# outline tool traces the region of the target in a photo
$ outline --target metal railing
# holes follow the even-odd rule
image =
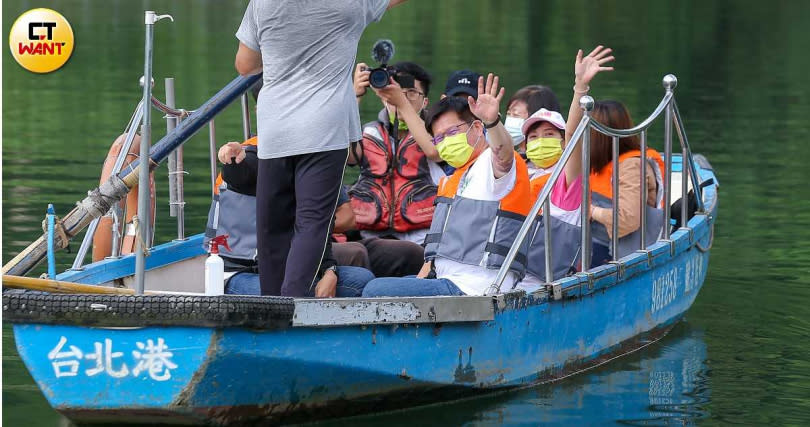
[[[647,197],[647,130],[663,112],[665,123],[664,137],[665,159],[663,209],[664,213],[663,240],[669,240],[671,223],[672,141],[672,125],[674,125],[682,150],[681,227],[686,228],[688,220],[688,180],[691,179],[698,206],[698,211],[704,211],[701,189],[691,151],[681,117],[675,101],[674,90],[677,85],[677,78],[670,73],[663,78],[664,96],[654,111],[643,121],[631,129],[614,129],[596,121],[590,115],[595,103],[591,96],[583,96],[580,100],[580,106],[584,111],[584,115],[566,146],[551,175],[533,205],[506,257],[488,294],[498,293],[520,248],[530,232],[538,214],[543,209],[545,232],[545,279],[547,283],[553,282],[552,259],[553,254],[550,229],[550,193],[581,140],[582,146],[582,183],[583,187],[581,207],[581,271],[585,272],[590,269],[591,259],[590,196],[590,131],[593,129],[612,138],[613,181],[614,188],[618,188],[619,170],[619,138],[640,135],[641,154],[641,184],[640,227],[641,241],[639,250],[646,251]],[[618,218],[619,196],[615,189],[612,193],[612,215],[611,244],[614,262],[618,261],[619,253]]]
[[[164,103],[152,94],[151,89],[155,86],[151,73],[154,23],[163,18],[173,19],[168,15],[157,15],[151,11],[145,11],[146,29],[144,75],[140,79],[143,95],[125,129],[126,136],[110,175],[115,175],[122,171],[125,160],[131,148],[138,126],[141,127],[141,158],[148,158],[151,134],[150,107],[143,104],[145,99],[149,99],[152,107],[165,114],[167,134],[171,133],[183,119],[196,112],[175,107],[174,78],[165,78],[166,103]],[[183,147],[181,145],[170,154],[168,163],[170,216],[177,218],[177,240],[185,240],[184,221],[184,174]],[[140,221],[142,238],[138,242],[136,266],[136,288],[139,294],[143,292],[143,272],[148,249],[152,247],[154,230],[149,221]],[[125,215],[117,202],[110,209],[109,215],[113,217],[111,234],[112,239],[110,259],[120,257],[120,244],[124,230],[119,226]],[[81,270],[87,254],[91,247],[101,218],[96,218],[90,223],[72,264],[71,270]],[[212,193],[214,189],[217,168],[217,159],[215,126],[213,116],[209,122],[209,150]],[[250,138],[251,130],[248,94],[244,93],[241,97],[242,127],[244,139]],[[149,202],[149,189],[147,172],[145,182],[143,176],[139,177],[139,190],[138,201],[139,213]],[[146,248],[141,248],[141,241],[145,244]],[[149,85],[144,84],[149,80]],[[145,150],[147,155],[143,156]]]

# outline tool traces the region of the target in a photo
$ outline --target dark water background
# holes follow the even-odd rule
[[[668,72],[678,75],[677,98],[693,148],[709,157],[721,182],[720,211],[708,277],[694,307],[669,336],[639,352],[555,384],[452,404],[356,420],[360,424],[612,424],[806,424],[810,416],[810,243],[809,185],[810,88],[808,84],[810,4],[803,1],[634,1],[536,0],[512,1],[412,0],[366,30],[357,58],[368,62],[370,46],[378,38],[390,38],[397,44],[397,59],[423,63],[436,78],[429,97],[435,101],[449,72],[460,67],[499,73],[509,94],[526,84],[543,83],[554,88],[564,106],[570,101],[575,50],[604,44],[615,48],[616,72],[598,76],[591,86],[594,98],[623,100],[637,120],[649,113],[662,96],[661,77]],[[64,69],[42,76],[22,70],[3,46],[2,221],[2,259],[4,263],[41,233],[40,224],[48,202],[62,215],[95,184],[110,142],[121,132],[141,94],[137,81],[143,70],[143,9],[173,14],[177,22],[157,24],[154,70],[157,96],[163,98],[162,78],[175,76],[178,105],[194,109],[234,76],[233,59],[237,43],[233,36],[245,8],[246,1],[140,1],[71,0],[42,3],[8,0],[2,4],[4,38],[16,17],[29,8],[49,6],[63,13],[73,26],[77,47]],[[60,416],[50,408],[16,354],[9,326],[3,325],[3,421],[5,425],[50,426],[60,424]],[[207,131],[186,143],[188,235],[202,231],[209,201]],[[174,237],[175,223],[168,219],[166,164],[156,174],[159,196],[157,242]],[[219,142],[241,138],[239,107],[232,107],[216,120]],[[371,120],[381,105],[370,95],[360,107],[363,120]],[[163,134],[165,126],[156,112],[153,117],[155,140]],[[74,254],[59,253],[60,270],[69,266]],[[650,134],[651,145],[660,146],[661,132]]]

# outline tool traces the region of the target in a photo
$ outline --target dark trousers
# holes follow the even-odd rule
[[[305,297],[319,269],[334,215],[348,151],[344,149],[271,159],[259,159],[258,169],[256,222],[259,272],[262,295],[277,295],[297,297]]]
[[[422,246],[409,241],[371,237],[360,241],[337,243],[333,243],[332,248],[333,256],[339,265],[363,267],[372,271],[376,277],[401,277],[418,274],[424,262],[424,250]]]
[[[410,241],[372,237],[361,241],[368,251],[370,263],[370,269],[381,277],[401,277],[418,274],[424,263],[424,248],[420,245]]]

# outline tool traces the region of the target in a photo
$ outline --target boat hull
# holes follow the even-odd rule
[[[13,326],[19,353],[51,405],[78,422],[143,421],[156,418],[164,422],[246,423],[257,420],[289,422],[373,412],[455,399],[477,393],[520,387],[558,379],[639,348],[662,336],[690,308],[703,282],[709,256],[693,247],[665,264],[606,287],[580,291],[583,295],[554,301],[525,295],[505,300],[491,321],[473,322],[289,328],[278,330],[188,327],[98,328],[60,325],[20,324]],[[146,364],[136,374],[135,369],[149,353],[164,353],[161,365]],[[58,363],[76,361],[72,366]]]
[[[620,260],[555,282],[548,292],[513,291],[491,297],[457,297],[382,299],[293,300],[165,297],[133,297],[113,309],[114,297],[95,301],[83,296],[16,298],[4,293],[4,315],[13,322],[17,351],[51,405],[76,422],[249,424],[258,421],[279,423],[305,421],[389,410],[452,400],[476,394],[508,390],[560,379],[640,348],[663,336],[689,310],[705,281],[717,208],[716,183],[703,191],[708,211],[699,213],[668,239]],[[175,317],[175,326],[162,326],[160,316]],[[713,177],[710,168],[700,170],[703,180]],[[159,300],[153,307],[142,304],[151,298]],[[58,307],[47,307],[46,301],[59,301]],[[278,307],[263,313],[262,305]]]

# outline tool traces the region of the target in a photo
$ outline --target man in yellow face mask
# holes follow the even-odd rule
[[[452,176],[444,178],[440,184],[431,228],[425,239],[425,265],[417,278],[380,278],[369,282],[362,296],[484,295],[489,290],[520,227],[531,207],[530,189],[526,164],[514,151],[511,137],[501,122],[499,110],[504,91],[498,84],[498,77],[489,74],[485,82],[483,77],[478,80],[478,98],[447,97],[439,101],[429,110],[425,123],[441,158],[457,169]],[[526,251],[524,247],[510,266],[510,271],[503,285],[503,289],[510,289],[525,273]]]

